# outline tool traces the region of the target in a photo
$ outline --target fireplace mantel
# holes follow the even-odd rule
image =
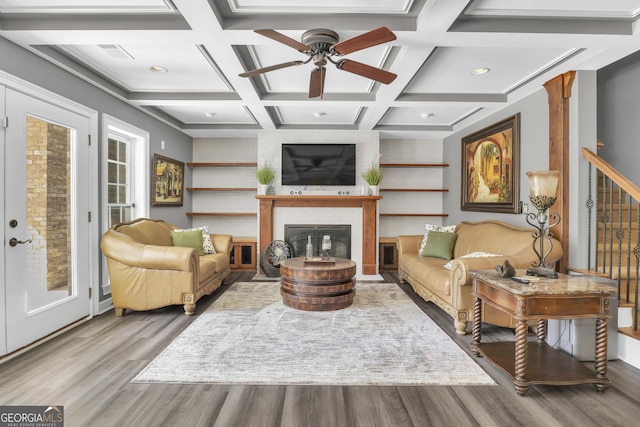
[[[259,201],[259,222],[260,226],[259,235],[260,254],[273,239],[274,234],[273,225],[274,208],[299,207],[336,208],[362,208],[362,260],[355,260],[361,263],[363,275],[377,275],[376,260],[377,238],[377,202],[382,196],[350,196],[328,195],[274,195],[260,196],[255,196]]]

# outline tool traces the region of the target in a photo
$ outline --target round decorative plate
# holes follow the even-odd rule
[[[277,277],[280,275],[279,270],[279,266],[281,262],[292,257],[292,252],[291,248],[284,240],[274,240],[266,246],[263,252],[260,263],[262,269],[268,277]]]

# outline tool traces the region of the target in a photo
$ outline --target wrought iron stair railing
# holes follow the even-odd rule
[[[631,305],[633,309],[632,331],[626,331],[622,327],[620,331],[639,338],[638,327],[639,308],[638,293],[639,288],[640,246],[640,188],[619,172],[591,150],[582,148],[583,157],[589,162],[589,193],[586,205],[589,216],[588,230],[589,236],[589,256],[587,268],[591,271],[617,281],[620,305]],[[594,167],[596,170],[597,188],[594,201],[592,188]]]

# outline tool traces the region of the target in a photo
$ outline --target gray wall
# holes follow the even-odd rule
[[[589,231],[589,211],[586,206],[589,195],[589,164],[582,155],[582,149],[587,148],[592,151],[596,152],[597,128],[597,75],[595,71],[578,71],[572,87],[572,94],[570,102],[569,135],[570,139],[569,156],[570,161],[569,172],[569,204],[568,211],[571,219],[569,225],[569,266],[576,268],[588,268],[589,250],[596,243],[592,240],[590,248],[589,244],[589,235],[593,239],[595,235],[595,226],[592,212],[591,231]],[[593,195],[596,183],[593,179],[591,191]]]
[[[534,170],[544,170],[549,168],[549,119],[547,92],[541,86],[540,90],[505,109],[445,139],[444,148],[444,161],[451,166],[445,170],[444,182],[450,191],[445,196],[444,204],[445,212],[450,213],[445,224],[452,225],[464,220],[471,221],[481,221],[489,219],[495,219],[518,226],[529,228],[525,215],[483,212],[460,211],[461,179],[461,138],[519,112],[521,116],[520,173],[520,200],[529,205],[529,212],[535,212],[528,198],[530,189],[526,172]],[[569,234],[569,263],[572,267],[585,268],[589,254],[587,253],[588,221],[586,202],[588,195],[588,162],[582,158],[581,150],[584,146],[595,152],[596,128],[596,76],[594,71],[579,71],[572,87],[570,102],[569,154],[570,158],[569,175],[570,219]]]
[[[640,51],[598,71],[597,75],[598,83],[598,110],[597,131],[598,139],[605,145],[597,152],[602,158],[635,183],[640,186],[640,169],[638,165],[640,158],[640,83]]]
[[[191,161],[192,151],[192,138],[99,89],[79,78],[5,39],[0,36],[0,70],[100,112],[99,133],[101,129],[102,113],[105,113],[150,133],[149,166],[154,152],[184,162]],[[191,209],[191,194],[185,191],[183,207],[158,207],[150,209],[150,216],[184,227],[190,226],[191,220],[185,213]],[[187,167],[185,171],[185,187],[191,186],[192,178],[191,170]],[[166,140],[166,150],[160,150],[160,140]]]
[[[525,220],[525,215],[498,213],[461,211],[461,191],[462,161],[461,156],[462,138],[477,131],[520,112],[520,199],[531,206],[528,198],[529,190],[527,171],[548,169],[548,155],[549,126],[547,93],[542,87],[540,90],[518,102],[444,139],[443,149],[444,153],[444,162],[450,165],[444,172],[444,182],[449,191],[444,197],[444,212],[450,214],[443,224],[450,225],[457,224],[463,220],[476,222],[491,219],[498,220],[518,226],[529,227]]]

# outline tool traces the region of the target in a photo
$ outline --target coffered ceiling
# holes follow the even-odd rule
[[[569,70],[596,70],[640,49],[637,22],[640,0],[519,0],[304,0],[0,0],[0,35],[28,49],[194,137],[250,136],[262,129],[346,129],[379,130],[383,137],[439,138],[480,119],[537,90],[547,80]],[[397,36],[396,40],[348,54],[345,58],[394,72],[398,77],[388,86],[328,65],[323,98],[308,99],[310,73],[314,67],[312,63],[285,68],[248,78],[239,77],[239,73],[276,64],[307,59],[306,55],[284,44],[255,33],[254,29],[273,29],[298,42],[306,29],[323,28],[335,31],[343,41],[385,25]],[[488,68],[487,74],[473,75],[472,69]],[[150,67],[162,67],[159,73]]]

